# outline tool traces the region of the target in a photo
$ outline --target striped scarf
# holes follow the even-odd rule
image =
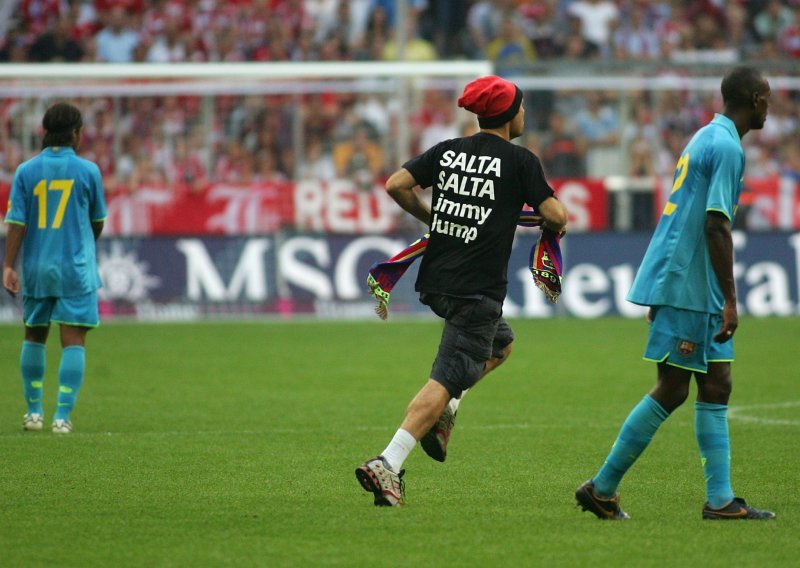
[[[377,301],[375,312],[382,319],[387,319],[391,291],[410,266],[425,253],[430,234],[426,234],[397,254],[386,261],[374,263],[369,270],[367,282],[370,294],[374,295]],[[540,237],[531,249],[529,260],[529,266],[535,285],[543,291],[550,302],[557,303],[561,290],[563,269],[559,234],[542,227]],[[540,220],[533,211],[522,211],[517,222],[519,226],[531,227],[540,225]]]

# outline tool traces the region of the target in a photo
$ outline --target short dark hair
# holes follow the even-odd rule
[[[42,122],[45,133],[42,144],[42,148],[53,146],[71,146],[73,139],[73,131],[80,129],[83,125],[81,111],[76,107],[70,104],[63,102],[59,102],[49,107],[45,113]]]
[[[724,77],[721,86],[721,91],[724,103],[726,107],[734,109],[748,107],[753,101],[753,95],[759,92],[763,86],[764,82],[764,78],[761,72],[752,67],[746,66],[741,66],[733,69]]]

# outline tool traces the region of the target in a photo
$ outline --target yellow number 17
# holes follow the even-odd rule
[[[47,180],[41,180],[34,188],[34,194],[38,199],[39,210],[38,213],[38,228],[47,229],[47,207],[48,191],[61,191],[61,194],[57,209],[51,227],[57,229],[61,227],[67,204],[74,184],[74,180],[51,180],[48,185]]]
[[[689,153],[685,153],[680,158],[676,166],[676,174],[671,192],[673,194],[679,190],[683,184],[688,173],[688,169],[690,156]],[[668,200],[662,213],[667,216],[671,215],[676,209],[678,205]]]

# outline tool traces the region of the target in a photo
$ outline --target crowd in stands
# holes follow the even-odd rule
[[[83,154],[100,163],[110,191],[133,191],[144,185],[166,184],[199,193],[211,181],[230,183],[346,177],[366,186],[395,168],[393,109],[385,95],[322,93],[297,98],[280,96],[214,96],[211,125],[199,96],[88,98],[79,101],[86,121]],[[800,55],[800,0],[619,0],[407,0],[405,60],[490,59],[500,72],[525,70],[525,65],[554,61],[601,62],[647,62],[673,71],[698,60],[732,64],[744,58],[767,62],[799,61]],[[401,55],[394,30],[398,17],[395,0],[74,0],[19,0],[4,28],[0,24],[0,62],[119,62],[350,61],[393,60]],[[631,93],[603,92],[561,91],[526,93],[529,131],[521,141],[539,154],[550,177],[598,176],[614,172],[638,176],[669,175],[688,135],[708,121],[721,106],[718,93],[672,91]],[[774,90],[767,127],[745,139],[750,176],[800,175],[800,91]],[[417,100],[411,116],[412,152],[422,151],[438,141],[475,131],[475,119],[456,109],[454,92],[426,91]],[[31,127],[23,118],[24,103],[6,98],[0,102],[0,182],[8,180],[23,157],[20,141]],[[302,124],[302,145],[297,145],[297,123]]]
[[[398,17],[396,0],[133,0],[17,0],[16,10],[2,32],[0,61],[37,61],[131,62],[367,60],[393,59],[397,54],[393,31]],[[676,53],[703,51],[734,52],[739,56],[759,58],[800,57],[800,0],[785,0],[408,0],[406,59],[417,60],[464,58],[492,60],[504,65],[559,57],[662,61],[674,58]]]

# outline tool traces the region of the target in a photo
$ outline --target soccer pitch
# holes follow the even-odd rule
[[[406,462],[407,508],[375,508],[354,477],[355,466],[383,449],[402,419],[406,404],[427,377],[441,331],[438,321],[311,323],[105,324],[89,335],[86,380],[73,416],[75,434],[66,437],[20,431],[24,411],[18,367],[21,326],[0,326],[2,377],[0,388],[0,566],[356,566],[615,566],[795,566],[800,553],[800,401],[796,368],[800,319],[743,319],[738,332],[731,419],[733,487],[738,496],[778,514],[777,522],[702,522],[699,515],[704,501],[703,474],[693,432],[693,409],[689,402],[674,413],[621,485],[622,506],[633,518],[625,523],[602,522],[574,507],[573,490],[599,468],[625,416],[652,385],[656,369],[641,359],[646,323],[624,319],[511,321],[518,337],[511,360],[472,391],[462,404],[445,464],[433,462],[418,447]],[[52,333],[45,390],[46,426],[53,415],[59,349]]]

